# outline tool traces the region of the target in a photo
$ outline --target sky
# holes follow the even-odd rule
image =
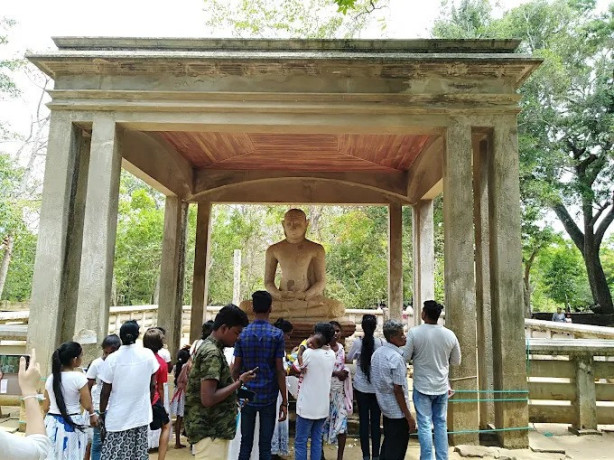
[[[204,0],[110,0],[100,1],[68,0],[0,0],[0,17],[13,19],[17,24],[10,29],[9,45],[0,47],[0,59],[10,57],[21,57],[27,51],[42,51],[54,48],[51,36],[121,36],[144,37],[208,37],[204,7]],[[387,25],[384,37],[379,27],[370,27],[358,38],[428,38],[430,30],[441,9],[441,0],[389,0],[389,7],[377,12]],[[36,75],[28,77],[21,74],[16,77],[23,95],[13,100],[0,100],[0,121],[8,122],[16,132],[25,133],[29,130],[31,117],[41,92]],[[494,14],[498,15],[528,0],[490,0],[495,6]],[[598,7],[604,9],[610,0],[597,0]],[[6,150],[16,149],[17,144],[1,146]],[[270,0],[271,3],[284,0]]]
[[[0,58],[21,57],[27,51],[42,51],[56,48],[50,38],[54,36],[121,36],[144,37],[209,37],[203,0],[106,0],[102,2],[91,2],[80,0],[0,0],[0,17],[13,19],[16,23],[9,31],[9,44],[0,48]],[[387,24],[384,37],[379,27],[373,26],[363,32],[360,38],[426,38],[433,23],[439,14],[441,4],[439,0],[389,0],[389,7],[376,12]],[[29,130],[31,115],[41,91],[35,78],[19,75],[15,76],[23,95],[19,99],[1,101],[0,120],[6,121],[2,113],[11,115],[8,121],[15,131],[23,133]],[[500,10],[514,7],[527,0],[499,0]],[[270,0],[279,2],[284,0]]]

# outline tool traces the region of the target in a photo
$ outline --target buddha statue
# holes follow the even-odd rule
[[[273,297],[272,318],[283,317],[289,319],[327,320],[342,317],[345,313],[345,309],[340,302],[323,296],[326,280],[325,253],[323,246],[307,239],[306,234],[308,223],[305,213],[299,209],[291,209],[285,214],[282,224],[284,229],[285,239],[270,246],[266,251],[264,284],[266,289]],[[246,312],[251,313],[251,302],[245,301],[240,305]],[[275,282],[278,265],[281,269],[281,279],[278,287]]]

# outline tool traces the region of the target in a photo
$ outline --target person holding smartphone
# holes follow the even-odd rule
[[[221,309],[215,317],[212,334],[202,343],[193,359],[193,364],[189,374],[186,390],[186,398],[184,420],[185,428],[190,442],[194,444],[195,460],[226,460],[229,444],[236,434],[237,398],[237,390],[244,384],[255,378],[255,373],[251,371],[243,373],[236,380],[232,378],[231,372],[223,350],[234,345],[242,330],[248,323],[247,315],[235,305],[229,304]]]
[[[52,451],[52,445],[46,434],[43,417],[39,405],[37,388],[41,378],[39,366],[36,360],[36,354],[34,348],[32,351],[29,366],[26,368],[26,357],[21,357],[19,361],[19,367],[18,380],[25,408],[25,414],[27,423],[25,437],[0,430],[0,450],[4,458],[9,458],[15,460],[44,460]],[[2,372],[0,372],[0,380],[2,377]]]

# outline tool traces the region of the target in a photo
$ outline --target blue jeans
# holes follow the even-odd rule
[[[447,414],[448,394],[432,395],[423,394],[414,389],[413,392],[413,398],[414,406],[416,411],[420,449],[420,460],[431,460],[433,457],[433,434],[430,427],[434,427],[434,436],[435,458],[438,460],[448,460]]]
[[[321,460],[322,452],[322,446],[323,428],[326,418],[318,419],[307,419],[297,415],[296,420],[295,456],[295,460],[307,460],[307,442],[310,437],[311,439],[311,460]]]
[[[241,411],[241,440],[239,456],[239,460],[249,460],[250,458],[253,445],[256,415],[259,413],[260,428],[258,441],[259,443],[259,460],[271,460],[271,445],[277,413],[276,401],[266,406],[253,406],[248,404],[243,407]]]
[[[93,427],[93,437],[91,447],[90,456],[90,460],[101,460],[102,444],[100,434],[100,428],[96,427]]]

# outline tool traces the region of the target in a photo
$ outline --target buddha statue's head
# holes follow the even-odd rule
[[[304,240],[308,225],[308,221],[304,212],[300,209],[289,209],[284,216],[282,224],[286,238],[289,242],[294,243]]]

